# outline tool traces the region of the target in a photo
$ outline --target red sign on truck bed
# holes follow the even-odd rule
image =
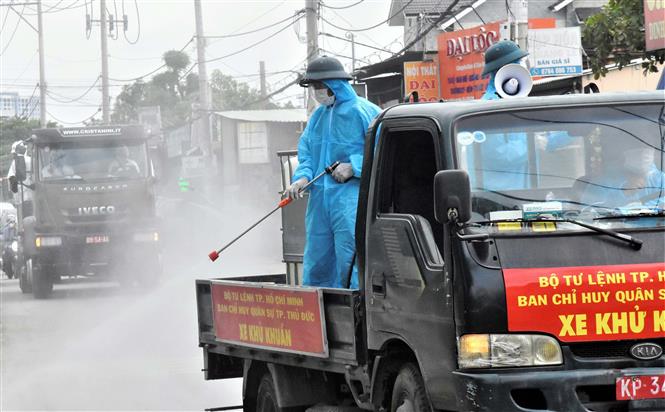
[[[241,284],[229,281],[213,281],[211,285],[214,324],[216,337],[221,341],[247,346],[324,357],[328,357],[328,347],[325,333],[322,294],[319,289],[311,288],[279,286],[245,282]]]

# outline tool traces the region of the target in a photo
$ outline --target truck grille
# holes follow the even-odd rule
[[[575,356],[585,358],[631,358],[630,353],[630,348],[637,343],[646,342],[650,342],[658,344],[665,349],[665,339],[658,339],[634,340],[599,342],[592,342],[569,344],[570,349]]]

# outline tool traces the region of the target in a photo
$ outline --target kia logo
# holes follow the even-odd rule
[[[107,206],[95,206],[79,207],[78,210],[79,215],[96,215],[111,214],[115,213],[115,207],[111,205]]]
[[[637,359],[644,360],[650,360],[658,358],[664,353],[662,347],[657,344],[653,343],[640,343],[635,345],[630,348],[630,352],[633,357]]]

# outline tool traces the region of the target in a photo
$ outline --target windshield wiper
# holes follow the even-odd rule
[[[592,220],[601,220],[624,219],[632,218],[653,217],[665,217],[665,209],[654,209],[650,210],[648,209],[646,210],[642,210],[632,213],[620,213],[608,215],[595,218]]]
[[[477,222],[473,223],[485,224],[490,223],[513,222],[527,223],[530,222],[554,222],[552,223],[561,222],[570,223],[589,229],[598,233],[604,234],[627,243],[635,250],[640,250],[642,246],[643,241],[626,234],[623,234],[610,229],[603,228],[585,223],[574,219],[515,219],[513,220],[508,219],[504,220],[487,221]]]

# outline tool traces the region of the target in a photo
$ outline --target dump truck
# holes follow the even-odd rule
[[[19,229],[18,277],[21,290],[38,298],[45,298],[51,295],[54,285],[63,277],[89,277],[118,280],[126,284],[148,285],[159,279],[161,272],[161,258],[158,223],[155,206],[155,175],[148,155],[147,140],[142,126],[96,126],[88,127],[36,129],[23,144],[28,148],[24,156],[15,154],[13,160],[16,173],[12,180],[12,191],[18,195]]]
[[[203,355],[205,380],[243,378],[243,408],[247,411],[303,410],[318,405],[337,411],[349,408],[383,411],[665,411],[665,234],[663,152],[665,137],[665,100],[662,93],[633,93],[554,96],[483,101],[407,104],[385,109],[367,130],[356,225],[356,252],[360,289],[335,289],[299,285],[297,254],[289,250],[287,273],[196,280],[198,336]],[[284,207],[283,219],[285,246],[302,245],[302,234],[291,233],[303,216]]]

